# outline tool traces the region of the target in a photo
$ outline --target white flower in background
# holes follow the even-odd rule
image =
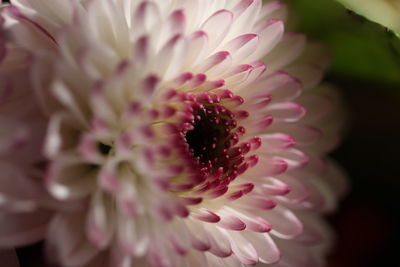
[[[320,215],[334,209],[338,196],[344,191],[342,173],[324,156],[337,144],[341,122],[341,107],[333,90],[327,86],[316,88],[326,67],[323,49],[316,45],[306,46],[305,36],[293,33],[284,33],[285,7],[277,1],[262,5],[262,0],[157,0],[153,1],[125,0],[17,0],[2,9],[4,19],[3,44],[30,56],[28,62],[12,71],[5,67],[0,73],[13,81],[12,93],[23,92],[18,103],[8,100],[10,109],[0,113],[22,127],[28,137],[21,147],[40,146],[31,153],[24,153],[27,163],[18,160],[20,148],[11,147],[0,159],[1,172],[0,207],[6,207],[0,214],[0,247],[11,247],[45,239],[50,259],[67,267],[104,266],[246,266],[261,263],[277,266],[322,266],[330,241],[330,232]],[[7,124],[0,138],[1,145],[12,144],[16,130]],[[4,166],[15,155],[16,159],[5,169],[19,174],[20,184],[33,182],[35,186],[20,186],[4,172]],[[43,220],[33,227],[25,222],[27,216]],[[32,109],[21,120],[18,114],[32,103]],[[34,116],[44,127],[34,127]],[[43,230],[33,238],[34,227]]]
[[[396,0],[337,0],[349,9],[365,17],[370,20],[380,24],[394,31],[398,36],[400,33],[400,1]]]

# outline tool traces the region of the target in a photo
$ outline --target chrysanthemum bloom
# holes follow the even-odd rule
[[[48,126],[37,129],[29,117],[19,120],[18,112],[26,106],[7,99],[11,109],[3,112],[9,120],[18,121],[30,137],[21,146],[42,145],[33,153],[24,154],[29,160],[26,166],[17,159],[9,167],[11,171],[20,172],[21,184],[36,182],[31,186],[21,186],[6,176],[2,164],[0,196],[8,209],[2,213],[0,245],[4,247],[25,244],[45,238],[50,259],[66,267],[99,266],[211,266],[245,266],[263,263],[278,266],[322,266],[330,241],[330,232],[322,220],[321,214],[331,211],[343,189],[342,173],[324,156],[337,144],[341,122],[341,109],[335,92],[329,86],[315,88],[321,79],[326,63],[323,49],[315,44],[307,48],[304,35],[284,32],[285,8],[280,2],[270,2],[262,6],[262,0],[156,0],[152,1],[126,0],[16,0],[4,8],[4,40],[31,56],[27,65],[4,74],[6,78],[18,76],[15,80],[15,93],[24,90],[28,103],[37,103],[29,114]],[[11,146],[1,163],[22,151]],[[27,217],[38,218],[37,231],[25,222]],[[8,134],[0,138],[1,144],[10,144],[15,136]],[[3,229],[7,229],[7,239],[3,238]]]
[[[337,0],[348,8],[365,17],[370,20],[380,24],[394,31],[398,35],[400,36],[400,1],[396,0]]]

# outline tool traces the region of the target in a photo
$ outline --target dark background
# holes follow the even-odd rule
[[[325,42],[333,52],[333,64],[327,76],[327,81],[338,86],[349,109],[350,119],[347,134],[342,144],[332,156],[345,168],[351,180],[351,190],[342,203],[339,212],[329,218],[338,235],[335,251],[330,257],[328,267],[399,267],[398,253],[400,236],[398,212],[400,201],[400,177],[399,173],[400,129],[399,125],[400,117],[400,42],[387,30],[347,11],[333,0],[293,0],[289,2],[297,15],[292,20],[293,27],[308,34],[311,39]],[[18,253],[22,267],[33,267],[44,266],[41,257],[41,244],[20,249]]]
[[[383,93],[384,89],[391,90],[400,90],[400,88],[387,85],[370,83],[340,78],[332,76],[328,79],[341,86],[344,96],[351,110],[352,120],[348,134],[343,143],[334,154],[335,159],[341,163],[348,173],[351,181],[351,191],[342,203],[339,212],[333,216],[331,220],[338,234],[338,239],[335,251],[331,258],[329,267],[396,267],[400,266],[398,258],[399,240],[400,234],[398,217],[400,184],[398,171],[400,146],[398,140],[400,135],[399,122],[399,115],[400,99]]]
[[[338,236],[336,247],[330,258],[328,267],[400,267],[399,257],[400,223],[398,214],[400,203],[400,177],[399,173],[400,125],[400,41],[386,29],[367,20],[345,9],[333,0],[293,0],[289,2],[297,15],[292,21],[293,27],[307,34],[311,39],[325,42],[332,51],[333,61],[326,80],[339,87],[349,110],[349,123],[346,136],[340,147],[332,155],[347,171],[351,184],[351,190],[342,203],[338,212],[330,218]]]

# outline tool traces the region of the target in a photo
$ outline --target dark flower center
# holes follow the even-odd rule
[[[199,94],[185,93],[171,95],[181,101],[185,101],[180,114],[180,120],[178,125],[172,124],[168,125],[169,132],[174,133],[171,137],[171,144],[182,159],[172,170],[177,173],[171,183],[171,191],[178,191],[194,189],[199,194],[207,193],[215,197],[226,192],[230,183],[249,168],[257,164],[259,156],[248,153],[259,148],[261,144],[261,139],[257,137],[247,137],[245,128],[241,125],[248,123],[247,119],[250,115],[247,111],[239,108],[245,101],[239,96],[235,96],[230,90],[220,90],[217,94],[209,92]],[[182,172],[189,175],[181,177]]]
[[[110,146],[99,142],[97,146],[97,147],[99,151],[102,155],[108,155],[112,147]]]
[[[194,118],[191,129],[185,133],[185,140],[189,148],[189,152],[192,158],[196,160],[200,166],[201,172],[207,175],[213,175],[234,178],[238,174],[238,169],[244,161],[244,155],[248,152],[247,148],[237,145],[239,141],[239,137],[244,134],[245,130],[243,127],[237,125],[235,114],[220,104],[212,103],[214,104],[203,104],[199,106],[193,105],[193,114]]]
[[[237,124],[232,113],[221,105],[210,105],[195,109],[193,114],[195,118],[193,125],[193,130],[187,132],[185,137],[190,150],[194,157],[198,158],[201,163],[212,163],[214,168],[217,168],[223,166],[226,159],[226,152],[233,143],[235,138],[230,131],[235,128],[236,128]]]

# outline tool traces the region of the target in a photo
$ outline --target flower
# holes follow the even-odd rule
[[[2,226],[0,232],[0,248],[19,245],[23,243],[31,243],[42,239],[46,231],[45,223],[51,218],[51,212],[45,209],[43,204],[48,202],[50,197],[42,183],[44,172],[43,168],[37,168],[45,161],[45,157],[40,153],[47,121],[40,113],[38,105],[35,101],[31,85],[28,79],[24,78],[28,76],[30,62],[32,58],[29,52],[9,42],[4,27],[4,21],[0,19],[0,154],[0,167],[1,171],[0,188],[0,222]]]
[[[334,90],[328,86],[316,87],[322,77],[326,62],[323,49],[317,45],[306,46],[305,38],[302,34],[284,33],[285,6],[275,1],[262,5],[262,0],[206,0],[166,1],[98,0],[84,1],[16,0],[2,10],[4,18],[4,43],[32,56],[27,64],[10,73],[4,73],[5,77],[15,77],[16,90],[28,90],[21,98],[36,103],[29,115],[37,117],[46,127],[33,128],[31,119],[22,120],[21,124],[33,138],[23,144],[40,146],[33,155],[26,154],[30,164],[25,167],[17,160],[11,169],[26,174],[20,177],[23,182],[36,182],[32,188],[18,188],[6,175],[0,179],[9,183],[0,192],[7,203],[19,203],[10,192],[17,191],[30,205],[24,210],[13,208],[4,213],[4,225],[29,217],[41,219],[40,212],[46,214],[39,227],[47,229],[34,237],[45,239],[51,260],[66,266],[122,266],[240,266],[261,263],[279,266],[318,266],[322,264],[330,242],[330,231],[321,218],[321,214],[333,210],[343,190],[342,173],[325,155],[337,144],[340,131],[342,110]],[[26,244],[36,240],[27,238],[28,229],[9,231],[10,241],[0,239],[2,247]],[[19,121],[16,114],[20,106],[10,101],[13,110],[5,114],[11,119]],[[24,171],[28,168],[35,169],[35,175]],[[10,144],[9,140],[1,137],[1,143]],[[14,148],[7,152],[12,154],[20,152]],[[26,78],[21,78],[21,72],[27,72]],[[16,132],[8,126],[9,132]]]
[[[400,3],[395,0],[339,0],[343,5],[370,20],[380,24],[394,31],[398,35],[400,32]]]

